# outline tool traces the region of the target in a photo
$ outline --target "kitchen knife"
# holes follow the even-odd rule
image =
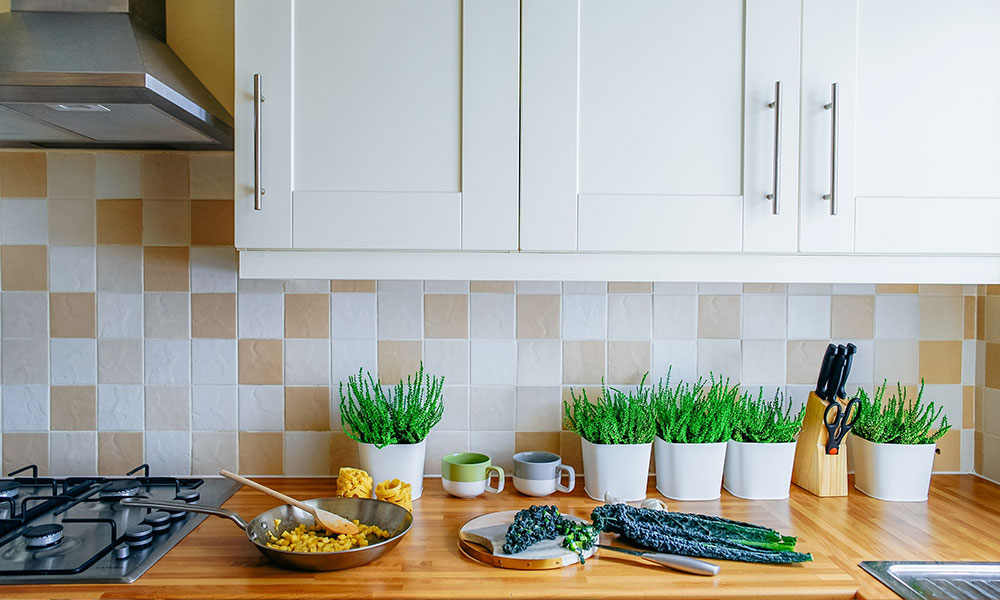
[[[821,367],[815,392],[820,398],[824,398],[825,389],[827,385],[827,381],[829,377],[833,359],[836,353],[836,345],[832,344],[829,344],[821,362]]]
[[[850,373],[854,355],[857,351],[857,347],[852,343],[848,343],[846,347],[845,358],[845,363],[836,393],[837,397],[842,399],[846,398],[846,393],[845,386]]]
[[[844,365],[846,361],[845,357],[846,349],[844,345],[838,345],[836,353],[833,359],[824,393],[821,397],[828,402],[833,401],[836,395]]]
[[[693,574],[707,576],[714,576],[718,574],[721,568],[717,565],[691,557],[671,554],[638,551],[604,544],[598,544],[599,548],[623,553],[639,557],[651,562],[677,570]]]

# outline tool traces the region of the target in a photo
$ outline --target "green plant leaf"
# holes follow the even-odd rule
[[[358,442],[372,444],[379,448],[392,444],[418,444],[442,418],[444,409],[442,395],[444,378],[424,374],[422,361],[416,373],[392,387],[389,395],[371,374],[359,369],[358,376],[349,376],[346,388],[343,382],[339,386],[341,420],[346,435]]]

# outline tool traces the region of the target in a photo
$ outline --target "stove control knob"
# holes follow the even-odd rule
[[[122,560],[127,559],[130,553],[129,546],[126,542],[117,546],[114,550],[114,557],[117,559]]]
[[[175,500],[186,502],[192,504],[197,502],[200,498],[199,492],[193,490],[189,490],[180,492],[175,495]]]
[[[136,548],[142,548],[151,544],[153,537],[153,529],[150,525],[144,524],[139,524],[127,529],[125,535],[126,543],[129,547]]]
[[[144,518],[143,523],[152,527],[153,533],[160,533],[169,529],[170,525],[170,513],[163,511],[157,511],[149,514]]]

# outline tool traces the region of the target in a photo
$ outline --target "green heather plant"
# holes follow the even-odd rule
[[[578,397],[571,388],[571,401],[564,401],[564,418],[567,429],[574,431],[593,444],[642,444],[651,443],[656,430],[650,407],[652,390],[644,385],[648,372],[643,377],[637,389],[626,393],[614,388],[607,388],[602,377],[601,396],[594,403],[589,400],[584,389]]]
[[[340,408],[342,421],[346,435],[358,442],[372,444],[379,448],[392,444],[415,444],[421,442],[441,419],[443,415],[442,389],[444,378],[424,374],[422,361],[415,375],[407,377],[405,384],[401,381],[392,387],[389,396],[369,372],[365,379],[360,368],[357,376],[349,376],[346,396],[344,382],[340,384]]]
[[[951,429],[946,415],[942,416],[943,407],[936,407],[934,401],[924,405],[922,399],[924,384],[922,379],[916,400],[907,400],[905,388],[897,383],[897,393],[892,395],[887,402],[883,402],[886,388],[886,381],[879,387],[875,389],[874,398],[870,398],[863,388],[858,390],[859,407],[860,411],[852,430],[853,434],[871,442],[889,444],[933,444]],[[934,424],[940,417],[940,424],[935,433],[930,432]]]
[[[755,399],[750,391],[743,395],[734,407],[733,424],[731,439],[738,442],[765,443],[782,443],[793,442],[802,427],[806,406],[801,407],[797,414],[793,415],[791,404],[784,408],[785,404],[783,395],[777,389],[772,400],[765,400],[763,396],[763,388],[761,387]]]
[[[661,381],[655,391],[652,405],[656,423],[656,433],[663,441],[671,443],[715,443],[729,440],[731,434],[734,405],[739,395],[739,385],[730,385],[729,379],[716,381],[711,373],[709,382],[700,377],[694,385],[681,383],[674,387],[669,387],[669,371],[666,382]]]

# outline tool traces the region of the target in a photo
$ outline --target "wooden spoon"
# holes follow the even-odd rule
[[[358,526],[341,516],[325,510],[314,507],[246,478],[223,469],[219,471],[220,475],[269,495],[285,503],[296,507],[313,515],[318,524],[335,533],[356,534],[360,531]]]

